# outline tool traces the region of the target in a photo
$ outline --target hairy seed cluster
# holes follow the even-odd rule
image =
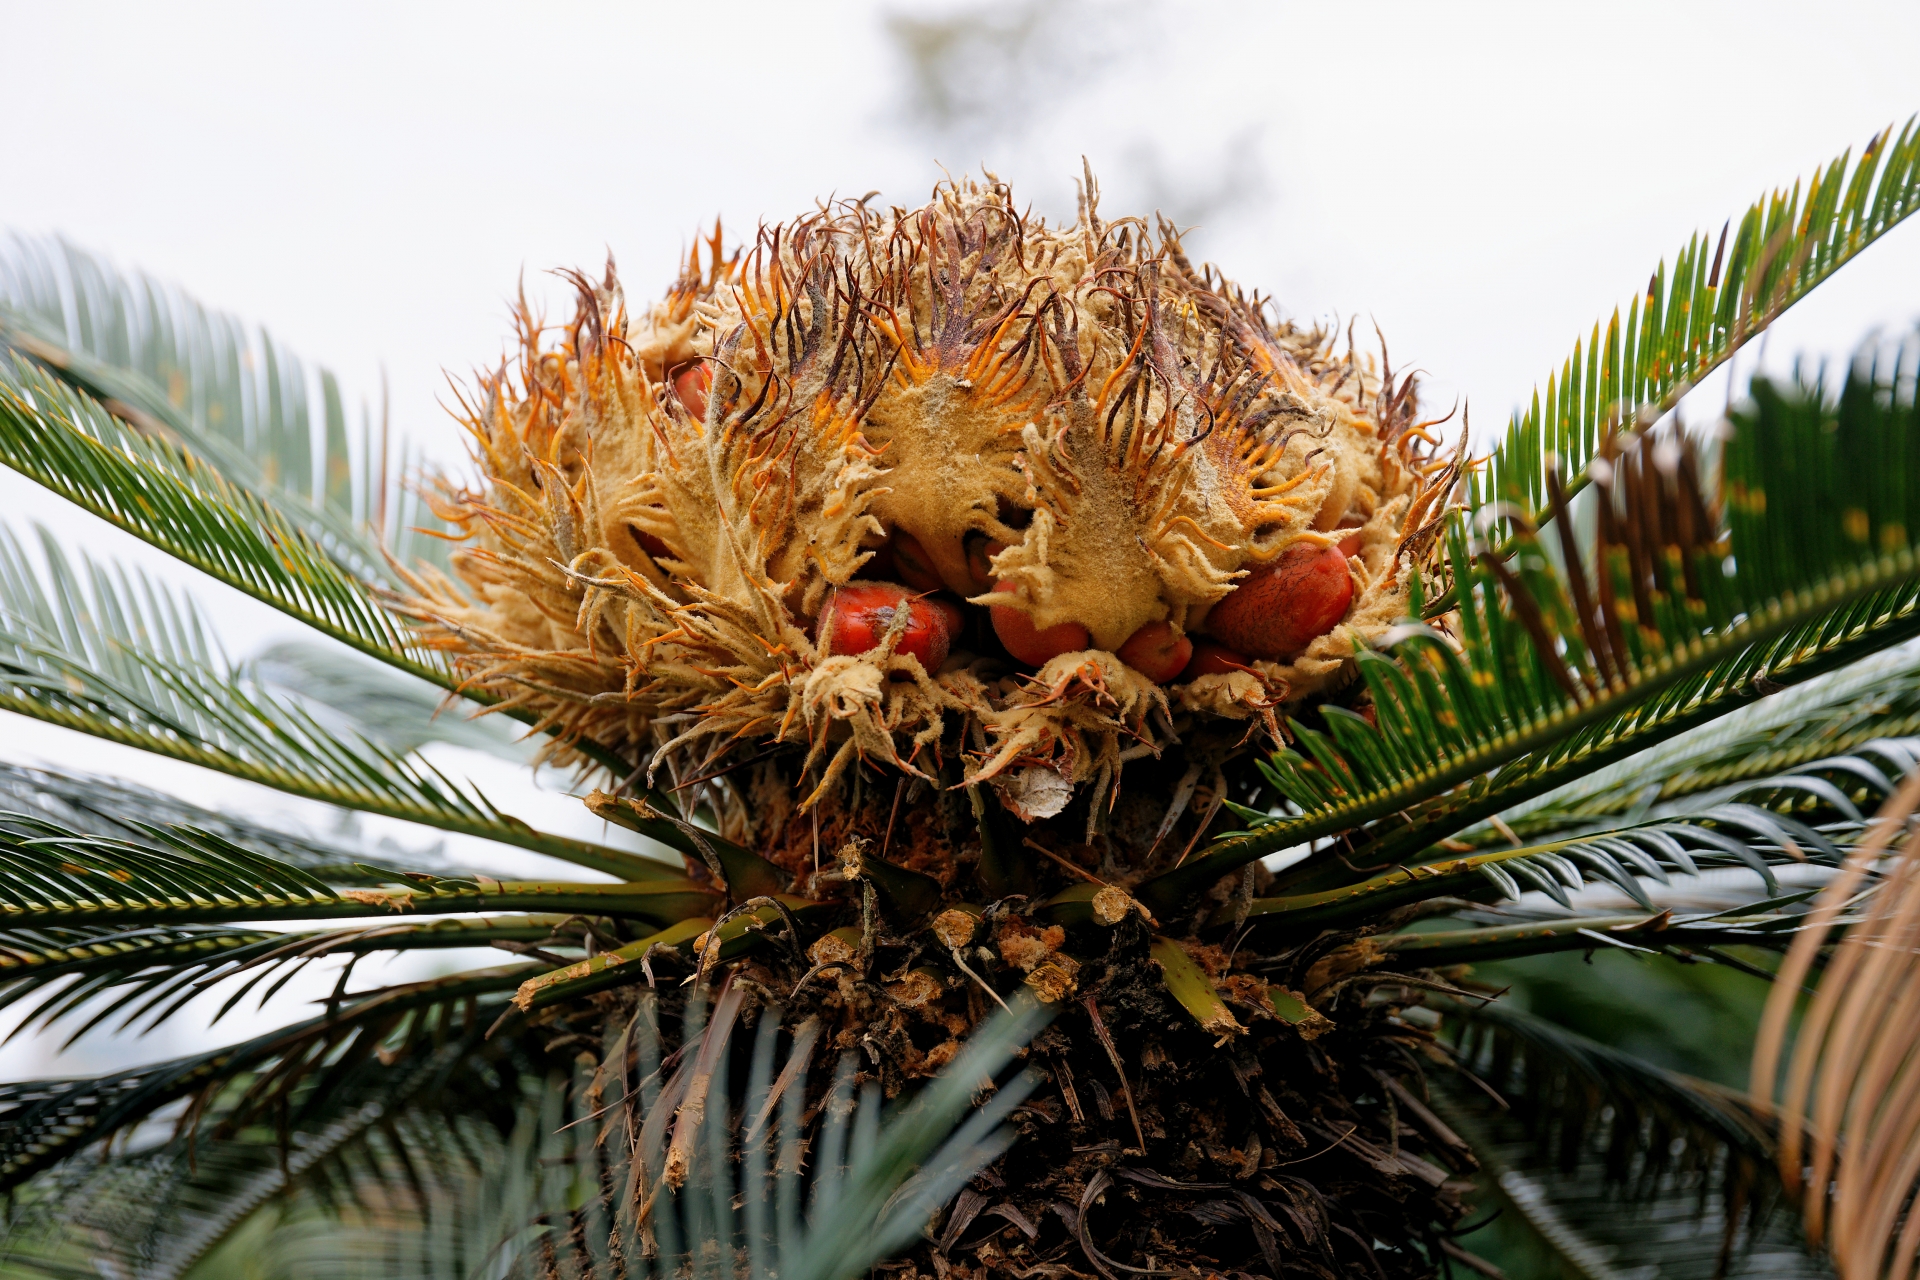
[[[1277,736],[1277,711],[1340,683],[1356,646],[1404,616],[1411,558],[1455,473],[1418,415],[1414,383],[1334,346],[1334,335],[1274,320],[1261,300],[1190,264],[1171,225],[1101,218],[1090,176],[1075,223],[1057,228],[1019,212],[999,182],[945,184],[917,211],[833,202],[726,255],[718,229],[661,302],[631,309],[610,265],[599,283],[575,274],[579,309],[562,331],[547,331],[521,306],[518,361],[488,377],[463,407],[481,482],[437,495],[435,509],[465,535],[449,576],[421,572],[404,607],[474,686],[539,712],[567,745],[586,737],[644,767],[689,779],[776,743],[802,748],[803,804],[834,788],[858,761],[929,779],[951,764],[1027,818],[1053,816],[1081,787],[1111,795],[1125,761],[1160,752],[1195,720],[1237,721]]]

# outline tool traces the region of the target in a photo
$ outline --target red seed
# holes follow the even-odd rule
[[[1157,684],[1168,684],[1185,669],[1194,651],[1193,641],[1177,632],[1169,622],[1159,621],[1142,625],[1116,652],[1122,661]]]
[[[676,395],[691,417],[698,421],[705,421],[712,378],[711,371],[705,362],[695,362],[679,366],[673,371],[671,378]]]
[[[994,589],[993,576],[990,561],[991,557],[1006,549],[1006,544],[988,539],[983,535],[975,534],[968,537],[965,544],[967,567],[976,594],[984,593]]]
[[[1213,674],[1228,674],[1235,671],[1248,671],[1252,660],[1242,653],[1218,642],[1203,639],[1194,644],[1190,660],[1179,677],[1186,681]]]
[[[894,531],[890,540],[893,568],[900,581],[920,592],[929,592],[944,589],[945,583],[919,540],[905,529]]]
[[[945,596],[928,596],[925,602],[938,613],[946,626],[950,645],[959,638],[965,626],[966,620],[965,612],[961,604]]]
[[[1339,623],[1352,600],[1353,588],[1346,558],[1337,547],[1317,547],[1299,543],[1270,564],[1256,568],[1206,615],[1206,629],[1226,644],[1256,658],[1276,659],[1294,656]]]
[[[1351,557],[1359,554],[1362,546],[1363,539],[1359,531],[1342,538],[1336,545],[1343,557]]]
[[[898,654],[913,654],[929,673],[937,670],[947,657],[951,636],[947,618],[939,607],[895,584],[880,583],[841,587],[832,592],[820,617],[816,634],[827,638],[830,653],[856,656],[878,648],[900,609],[908,610],[908,620],[894,651]]]
[[[1090,643],[1090,633],[1078,622],[1063,622],[1042,630],[1036,628],[1029,613],[1011,606],[995,606],[990,609],[991,621],[997,636],[1010,655],[1023,664],[1038,666],[1058,655],[1086,649]],[[1005,582],[994,586],[996,593],[1017,591],[1017,584]]]

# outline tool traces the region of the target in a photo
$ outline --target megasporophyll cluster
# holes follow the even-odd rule
[[[883,212],[849,201],[759,233],[752,247],[725,257],[719,233],[659,303],[633,305],[610,269],[598,284],[577,276],[579,310],[563,330],[547,330],[522,309],[519,358],[481,385],[465,416],[483,481],[436,504],[468,537],[452,558],[460,581],[420,579],[414,612],[472,682],[679,783],[779,744],[801,749],[778,770],[804,806],[845,787],[855,766],[936,782],[995,785],[1017,814],[1049,818],[1086,792],[1092,833],[1127,787],[1127,766],[1226,725],[1276,735],[1282,710],[1343,685],[1354,645],[1404,616],[1407,545],[1436,515],[1449,473],[1408,380],[1395,386],[1370,359],[1335,355],[1333,334],[1275,321],[1260,300],[1188,262],[1171,227],[1100,219],[1094,202],[1062,228],[1018,213],[1003,185],[944,185],[924,209]],[[723,821],[750,827],[782,813],[723,807]]]

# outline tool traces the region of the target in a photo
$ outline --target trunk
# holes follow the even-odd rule
[[[709,784],[705,799],[727,816],[721,833],[776,865],[805,899],[839,904],[807,925],[819,936],[802,952],[777,921],[691,986],[703,940],[649,957],[671,1028],[687,1005],[725,984],[707,1039],[681,1055],[697,1069],[670,1085],[648,1127],[671,1134],[663,1181],[673,1189],[685,1178],[695,1107],[713,1078],[714,1036],[772,1015],[823,1065],[836,1053],[889,1100],[922,1087],[1001,1004],[1027,991],[1055,1013],[1025,1055],[1038,1084],[1011,1116],[1020,1140],[963,1187],[924,1237],[888,1266],[937,1276],[1153,1273],[1420,1277],[1438,1273],[1445,1233],[1460,1222],[1473,1157],[1426,1105],[1422,1065],[1448,1060],[1407,982],[1366,967],[1377,959],[1352,932],[1292,936],[1231,928],[1235,899],[1271,878],[1258,868],[1218,883],[1187,919],[1152,919],[1124,890],[1143,874],[1168,868],[1223,821],[1219,784],[1250,802],[1259,776],[1228,745],[1210,783],[1198,784],[1181,754],[1136,763],[1091,823],[1086,795],[1055,816],[1024,825],[1002,809],[992,788],[940,790],[921,781],[863,778],[809,812],[799,812],[788,760],[765,760]],[[831,1071],[815,1070],[803,1089],[816,1152]],[[743,1114],[750,1101],[736,1090],[734,1129],[765,1143],[768,1126]],[[733,1035],[731,1080],[748,1079],[749,1036]],[[635,997],[607,996],[594,1016],[628,1020]],[[1188,932],[1224,915],[1227,926],[1196,942]],[[694,877],[713,874],[690,856]]]

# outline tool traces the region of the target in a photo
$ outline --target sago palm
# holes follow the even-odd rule
[[[0,462],[318,634],[262,663],[227,665],[190,601],[114,568],[0,546],[0,708],[355,811],[514,846],[579,866],[580,878],[506,883],[442,861],[199,810],[126,783],[11,768],[0,826],[0,967],[20,1031],[151,1026],[214,990],[231,1010],[324,961],[340,974],[313,1017],[219,1049],[104,1076],[0,1085],[0,1179],[13,1197],[7,1268],[30,1275],[183,1275],[237,1234],[273,1274],[959,1276],[1499,1274],[1458,1239],[1495,1209],[1528,1221],[1568,1274],[1822,1274],[1906,1274],[1920,1128],[1904,817],[1915,807],[1920,627],[1920,452],[1912,343],[1868,347],[1848,370],[1751,384],[1707,430],[1677,420],[1684,393],[1920,203],[1920,132],[1910,123],[1688,245],[1586,339],[1486,455],[1355,334],[1300,327],[1185,253],[1172,226],[1105,216],[1090,174],[1071,224],[1034,219],[997,180],[943,184],[919,210],[840,201],[731,246],[717,229],[658,303],[630,300],[609,263],[558,327],[520,308],[517,356],[460,397],[472,473],[400,485],[383,441],[350,442],[336,384],[222,318],[68,249],[20,243],[0,263]],[[1756,1054],[1756,1097],[1702,1084],[1504,1007],[1475,965],[1603,947],[1781,977]],[[621,838],[592,843],[534,830],[417,752],[513,720]],[[434,949],[464,958],[442,977],[370,989],[351,980],[362,958]],[[1669,884],[1728,867],[1751,886],[1720,910]],[[512,953],[507,965],[465,966],[475,946]]]

